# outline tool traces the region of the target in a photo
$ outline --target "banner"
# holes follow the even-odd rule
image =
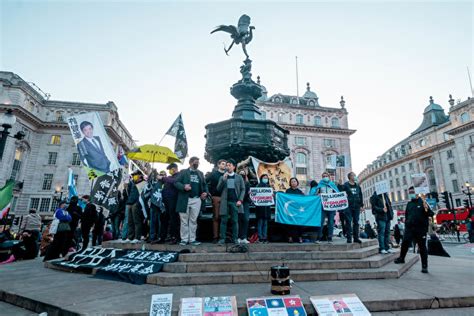
[[[412,174],[411,176],[413,185],[415,189],[415,193],[418,194],[429,194],[430,192],[427,177],[425,173],[420,173],[418,174]]]
[[[389,193],[390,191],[390,187],[389,182],[388,180],[384,180],[375,183],[375,191],[377,195],[383,194],[385,193]]]
[[[6,218],[10,209],[11,205],[11,201],[13,197],[13,189],[15,185],[15,181],[13,180],[7,180],[6,184],[1,188],[0,189],[0,219]]]
[[[57,262],[53,262],[53,265],[66,268],[85,273],[92,273],[92,269],[106,266],[113,259],[124,255],[127,251],[118,249],[108,248],[87,248],[85,251],[77,252],[70,255],[67,260]]]
[[[276,208],[275,221],[279,223],[294,225],[308,226],[317,227],[321,227],[321,215],[322,209],[320,196],[315,195],[309,195],[311,196],[281,193],[277,193],[276,201]]]
[[[271,206],[275,204],[274,199],[273,189],[272,188],[264,187],[251,187],[250,190],[249,194],[250,198],[256,207],[257,206]]]
[[[338,192],[336,193],[321,193],[320,195],[323,209],[326,211],[335,211],[347,209],[349,205],[346,192]]]
[[[187,155],[188,151],[188,147],[186,135],[184,127],[184,125],[181,114],[180,114],[173,124],[166,133],[165,135],[169,135],[175,137],[175,145],[174,152],[179,159],[183,160]]]
[[[88,112],[90,113],[80,114],[66,118],[82,162],[85,167],[96,170],[100,176],[101,175],[120,168],[120,166],[101,119],[97,112]]]
[[[316,310],[318,315],[325,316],[370,316],[371,314],[357,296],[356,294],[340,294],[342,295],[319,296],[314,296],[310,297],[311,302]]]
[[[290,178],[293,176],[291,160],[287,158],[283,161],[280,161],[276,163],[267,163],[253,157],[251,157],[253,166],[258,180],[263,174],[267,174],[269,178],[269,182],[274,191],[285,191],[290,187],[289,182]]]
[[[172,314],[172,302],[173,294],[158,294],[156,295],[152,295],[151,303],[150,307],[150,311],[149,315],[152,316],[171,316]]]
[[[246,299],[246,304],[248,312],[248,315],[253,316],[296,316],[306,316],[307,314],[301,299],[299,296],[271,296],[273,297],[252,298]]]
[[[122,173],[120,169],[113,170],[114,171],[99,177],[95,180],[95,183],[91,192],[91,202],[97,205],[106,208],[110,212],[112,212],[118,208],[118,188],[121,182],[122,177]]]

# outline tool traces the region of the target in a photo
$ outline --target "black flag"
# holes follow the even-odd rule
[[[187,156],[188,150],[187,140],[183,122],[182,118],[180,114],[173,124],[166,133],[168,135],[172,136],[176,138],[174,152],[180,160],[182,160]]]

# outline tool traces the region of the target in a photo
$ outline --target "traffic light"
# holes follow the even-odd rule
[[[464,199],[463,202],[463,204],[465,208],[469,208],[469,200],[468,199]]]
[[[449,198],[449,193],[446,191],[445,191],[441,193],[441,203],[444,203],[447,209],[450,210],[451,210],[451,204]]]

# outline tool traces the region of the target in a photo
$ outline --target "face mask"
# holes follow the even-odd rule
[[[170,175],[172,175],[176,172],[172,169],[170,169],[169,172]]]
[[[199,163],[193,163],[192,165],[194,169],[198,169],[199,165]]]
[[[268,179],[267,178],[263,178],[265,179],[262,179],[262,183],[267,184],[268,183]]]
[[[414,199],[416,199],[416,194],[409,194],[409,198],[413,200]]]
[[[330,181],[329,177],[324,177],[322,180],[325,182],[329,182]]]

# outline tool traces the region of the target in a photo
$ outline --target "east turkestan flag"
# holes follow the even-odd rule
[[[0,219],[6,217],[10,209],[13,196],[13,189],[15,184],[15,180],[8,180],[5,185],[5,186],[0,189]]]
[[[168,135],[172,136],[176,138],[174,152],[180,160],[183,160],[187,155],[188,151],[188,147],[186,135],[184,127],[184,125],[181,114],[177,117],[177,118],[173,124],[166,133],[166,135]]]

